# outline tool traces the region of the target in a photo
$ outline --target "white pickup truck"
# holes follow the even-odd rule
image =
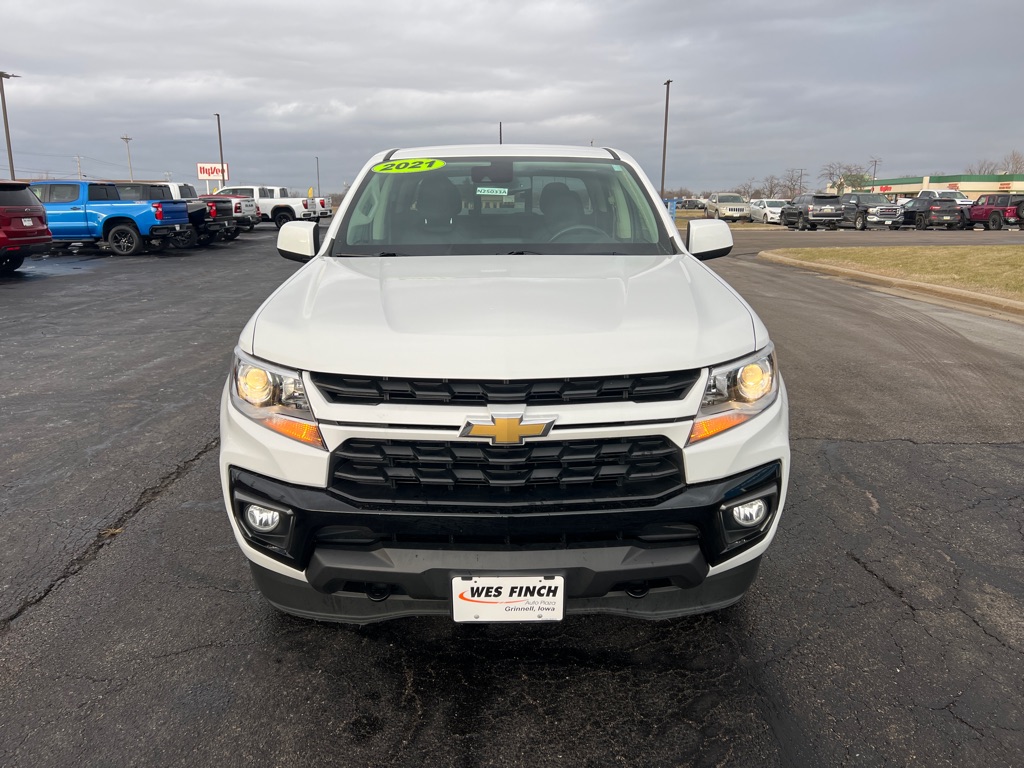
[[[288,222],[277,235],[280,255],[305,263],[265,301],[240,333],[221,403],[220,470],[228,521],[261,592],[276,608],[302,617],[356,624],[431,613],[460,622],[555,622],[573,614],[606,613],[658,620],[725,608],[745,594],[780,523],[790,469],[786,394],[768,331],[748,304],[701,260],[727,255],[734,243],[726,222],[691,220],[683,237],[636,160],[617,150],[592,147],[480,145],[393,150],[371,157],[326,230],[312,222]]]
[[[311,197],[287,197],[287,188],[262,185],[235,185],[217,190],[218,195],[238,195],[255,198],[262,221],[271,221],[279,228],[289,221],[298,220],[315,220],[319,218],[315,199]]]

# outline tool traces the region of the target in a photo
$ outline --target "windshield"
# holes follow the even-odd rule
[[[939,197],[943,198],[959,200],[964,199],[968,199],[964,193],[957,191],[954,190],[950,191],[943,191],[939,192]]]
[[[721,203],[742,203],[743,199],[740,195],[732,194],[720,194],[717,200]]]
[[[631,167],[613,159],[582,159],[549,157],[435,157],[379,163],[362,181],[349,205],[332,248],[332,255],[366,255],[493,254],[497,253],[660,254],[677,252],[652,201]]]
[[[879,194],[872,194],[870,195],[860,195],[859,200],[861,203],[869,205],[889,205],[890,201],[883,195]]]
[[[772,208],[779,208],[783,207],[787,202],[783,200],[767,200],[766,203],[767,207]]]

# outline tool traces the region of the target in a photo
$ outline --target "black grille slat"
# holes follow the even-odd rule
[[[630,401],[635,402],[661,402],[678,400],[685,397],[699,377],[701,371],[681,371],[667,373],[518,381],[440,379],[409,379],[318,373],[311,373],[312,381],[328,401],[338,404],[373,404],[390,403],[434,405],[472,405],[495,404],[551,405]]]
[[[421,505],[467,507],[485,511],[517,505],[546,508],[554,506],[644,504],[684,488],[681,451],[665,437],[643,437],[578,441],[543,441],[517,446],[505,447],[467,441],[401,441],[355,438],[345,441],[332,455],[331,490],[354,504]]]

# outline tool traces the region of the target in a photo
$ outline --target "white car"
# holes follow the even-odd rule
[[[765,224],[773,223],[778,224],[780,221],[780,211],[787,201],[780,199],[754,199],[750,201],[750,221]]]
[[[260,591],[276,608],[303,618],[360,624],[411,615],[441,614],[457,622],[544,622],[592,612],[658,619],[720,609],[741,600],[779,526],[790,470],[787,396],[767,330],[748,304],[701,260],[728,254],[732,235],[721,221],[691,220],[682,236],[640,165],[622,151],[585,147],[484,145],[394,149],[370,158],[323,234],[313,222],[286,222],[277,236],[280,255],[305,263],[265,301],[241,331],[221,402],[220,472],[228,520]]]

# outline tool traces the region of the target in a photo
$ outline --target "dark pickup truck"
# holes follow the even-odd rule
[[[233,209],[229,200],[200,199],[194,188],[190,185],[168,182],[134,182],[126,183],[118,182],[116,185],[122,200],[155,201],[180,200],[186,204],[191,227],[183,230],[172,237],[170,242],[178,248],[188,248],[196,245],[206,246],[219,237],[225,239],[233,239],[238,235],[237,225],[233,218]]]
[[[103,243],[116,254],[127,256],[135,255],[144,249],[159,250],[165,247],[170,237],[190,227],[186,203],[178,200],[140,201],[122,200],[114,183],[79,180],[45,180],[31,183],[31,189],[43,204],[55,245],[62,248],[74,243],[93,244]]]
[[[843,194],[840,199],[843,217],[841,224],[851,226],[855,229],[862,231],[870,227],[881,226],[898,229],[903,222],[904,216],[901,207],[889,201],[884,195],[877,193],[865,193],[857,192]]]
[[[969,220],[964,223],[964,228],[973,229],[976,224],[980,223],[985,230],[1001,230],[1005,224],[1017,224],[1019,229],[1024,230],[1024,195],[1005,193],[981,195],[969,210]]]

